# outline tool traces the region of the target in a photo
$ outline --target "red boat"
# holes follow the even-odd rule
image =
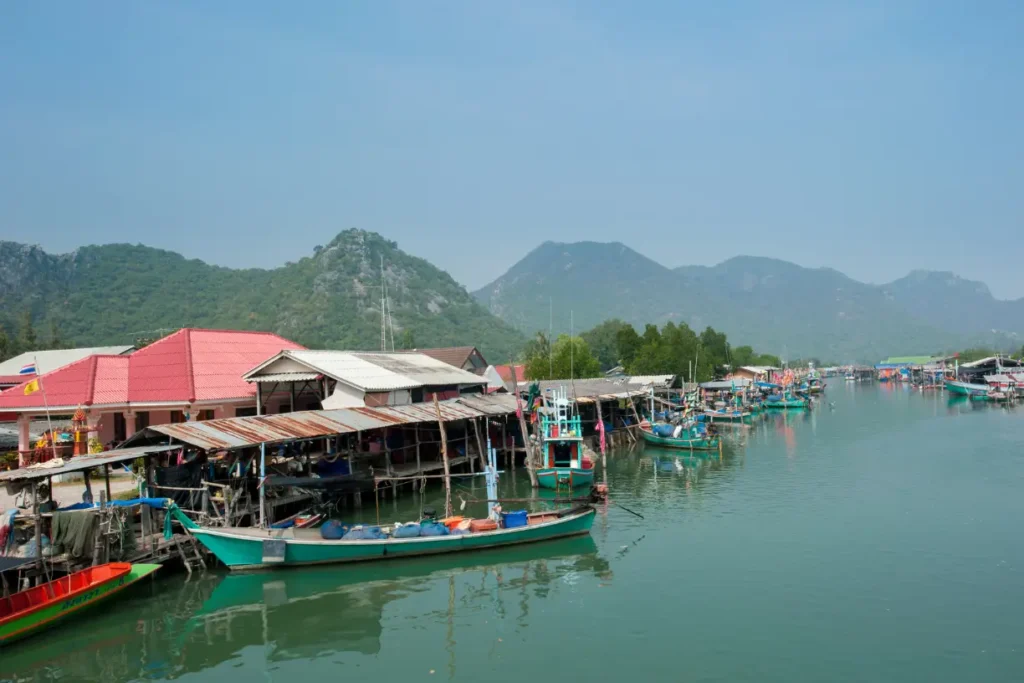
[[[110,563],[83,570],[0,599],[0,646],[29,635],[98,602],[159,569],[159,565],[119,563]]]

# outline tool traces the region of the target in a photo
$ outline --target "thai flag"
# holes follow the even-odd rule
[[[19,371],[19,375],[32,375],[37,374],[36,366],[35,363],[30,363],[23,366]]]

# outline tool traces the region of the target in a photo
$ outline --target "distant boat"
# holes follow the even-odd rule
[[[727,409],[706,410],[703,414],[709,422],[720,422],[737,423],[748,422],[752,419],[753,415],[752,411],[738,410],[731,410]]]
[[[161,565],[151,564],[110,563],[85,569],[0,599],[0,647],[48,628],[113,595],[159,569]]]
[[[701,432],[694,426],[689,429],[681,426],[673,427],[669,425],[659,424],[653,425],[645,419],[640,423],[639,428],[640,433],[645,442],[657,446],[669,448],[689,450],[718,450],[720,446],[720,436]],[[667,434],[657,434],[656,429],[669,432]]]
[[[787,392],[785,395],[781,396],[774,394],[767,397],[765,401],[765,408],[770,409],[803,409],[809,407],[810,401],[805,398],[799,398]]]
[[[547,489],[592,487],[594,479],[593,461],[584,453],[582,423],[578,413],[570,414],[572,410],[565,388],[561,387],[553,391],[550,403],[554,411],[554,415],[541,415],[542,456],[542,467],[537,470],[538,487]]]
[[[849,373],[845,375],[845,381],[849,382],[853,382],[857,381],[857,378],[851,373]]]

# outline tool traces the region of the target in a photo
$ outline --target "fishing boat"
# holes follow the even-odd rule
[[[159,569],[160,565],[152,564],[109,563],[85,569],[0,599],[0,647],[30,635],[67,619],[124,589]]]
[[[551,489],[592,487],[594,479],[593,461],[584,453],[582,424],[578,412],[574,413],[564,387],[553,390],[550,402],[553,414],[541,414],[542,465],[537,472],[537,480],[540,488]]]
[[[734,409],[727,409],[706,410],[703,414],[708,421],[713,422],[739,423],[748,422],[752,419],[753,413],[750,411]]]
[[[720,435],[710,434],[705,430],[701,430],[699,425],[695,424],[688,428],[682,425],[652,424],[644,419],[639,426],[640,433],[645,442],[652,445],[670,448],[690,450],[718,450],[720,446]]]
[[[847,373],[844,378],[846,382],[856,382],[857,380],[856,376],[851,373]]]
[[[212,528],[198,527],[189,529],[217,558],[231,570],[337,563],[349,563],[471,551],[544,541],[589,533],[595,516],[595,508],[587,504],[561,510],[541,512],[525,515],[526,523],[519,526],[448,535],[404,538],[388,537],[378,539],[338,540],[324,539],[318,529],[268,529],[241,527]],[[381,532],[386,534],[389,528],[383,527]]]
[[[767,397],[765,401],[765,407],[768,409],[803,409],[809,407],[809,400],[805,398],[800,398],[788,392],[782,395],[774,394]]]
[[[983,395],[987,396],[990,387],[986,384],[980,384],[951,380],[945,380],[945,389],[952,395],[957,395],[972,396]]]

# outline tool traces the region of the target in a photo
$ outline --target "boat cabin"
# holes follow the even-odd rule
[[[541,430],[544,446],[542,467],[556,468],[560,467],[579,468],[583,467],[582,456],[583,431],[580,415],[572,412],[571,405],[564,388],[553,389],[548,414],[541,415]]]

